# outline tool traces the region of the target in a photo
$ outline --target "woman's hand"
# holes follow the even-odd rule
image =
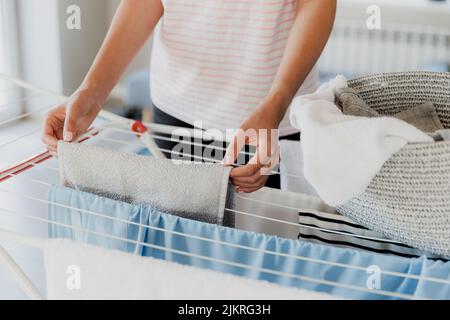
[[[283,109],[279,107],[280,102],[273,98],[266,98],[256,111],[251,114],[242,124],[236,133],[227,149],[223,165],[232,166],[238,158],[240,152],[245,145],[252,145],[256,147],[255,155],[251,159],[248,164],[235,168],[231,171],[230,178],[238,193],[249,193],[257,191],[265,185],[272,170],[279,162],[278,128],[284,114]]]
[[[86,90],[80,90],[71,96],[67,102],[62,105],[57,107],[48,113],[44,125],[42,141],[46,144],[48,149],[52,155],[55,155],[57,151],[57,143],[60,139],[69,142],[75,141],[78,137],[87,132],[93,122],[100,111],[102,102],[97,98],[95,94],[91,93]]]

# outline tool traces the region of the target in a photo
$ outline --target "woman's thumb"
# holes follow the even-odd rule
[[[75,108],[68,108],[65,119],[64,127],[63,136],[64,141],[68,142],[72,142],[75,138],[76,128],[76,115]]]

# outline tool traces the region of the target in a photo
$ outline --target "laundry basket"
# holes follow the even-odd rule
[[[428,144],[409,144],[387,161],[364,193],[338,208],[338,211],[363,225],[388,237],[414,247],[426,250],[439,255],[450,256],[450,141]],[[373,75],[349,81],[349,86],[357,91],[370,106],[381,114],[391,115],[424,102],[433,102],[444,128],[450,128],[450,73],[418,72],[408,72]]]

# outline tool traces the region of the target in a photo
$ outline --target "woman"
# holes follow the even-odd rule
[[[298,133],[290,126],[286,115],[289,106],[294,96],[315,91],[317,79],[314,67],[328,39],[334,20],[337,0],[123,0],[118,10],[103,46],[81,86],[66,103],[50,112],[45,122],[43,139],[52,153],[56,152],[57,141],[63,139],[70,142],[87,131],[99,112],[102,105],[128,65],[155,29],[151,69],[152,99],[156,107],[155,120],[160,123],[190,126],[200,120],[204,128],[216,128],[222,130],[239,128],[227,151],[224,161],[225,165],[232,165],[244,143],[256,146],[256,155],[249,164],[233,169],[230,177],[238,192],[254,192],[266,184],[268,177],[266,173],[278,159],[277,146],[273,142],[274,130],[278,130],[281,138],[298,138]]]

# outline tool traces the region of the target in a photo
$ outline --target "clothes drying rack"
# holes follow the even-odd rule
[[[23,174],[34,169],[39,169],[45,172],[45,176],[58,175],[58,168],[47,163],[55,160],[49,152],[44,151],[28,155],[26,160],[3,165],[6,169],[0,168],[0,194],[18,198],[36,203],[49,204],[78,210],[91,215],[135,225],[141,227],[174,234],[180,236],[188,237],[207,242],[211,242],[226,246],[232,246],[251,251],[258,251],[271,255],[296,259],[309,263],[326,264],[342,268],[354,269],[366,272],[369,266],[351,265],[334,261],[330,261],[286,254],[268,250],[245,246],[163,229],[151,226],[125,221],[96,212],[74,208],[51,202],[44,197],[27,195],[18,190],[3,188],[5,182],[13,185],[17,182],[26,182],[32,184],[34,188],[51,187],[51,183],[42,178],[31,178]],[[176,151],[158,148],[155,138],[174,142],[173,138],[168,138],[177,127],[167,126],[148,123],[143,124],[122,117],[106,111],[101,111],[99,118],[104,120],[102,124],[98,125],[80,138],[79,143],[95,139],[118,145],[130,145],[130,140],[105,137],[101,133],[108,130],[114,132],[133,137],[138,137],[137,141],[141,141],[141,145],[147,147],[154,156],[163,158],[165,153],[172,153]],[[326,285],[373,293],[386,297],[404,299],[417,299],[411,295],[373,289],[319,278],[315,278],[281,272],[271,269],[257,268],[260,272],[291,277],[296,277],[301,280]],[[43,299],[42,295],[19,265],[0,243],[0,261],[17,281],[24,292],[30,299]],[[66,97],[35,86],[19,79],[4,75],[0,75],[0,80],[7,82],[11,87],[27,93],[27,97],[22,97],[7,104],[26,101],[40,95],[53,98],[61,102],[66,101]],[[35,248],[44,249],[45,239],[22,234],[3,228],[0,224],[0,240]],[[76,228],[30,214],[8,209],[0,203],[0,214],[29,219],[39,223],[60,225],[67,228]],[[381,274],[392,276],[432,282],[450,286],[450,280],[445,278],[429,277],[385,270],[380,270]],[[203,259],[215,259],[196,255],[189,252],[179,252],[173,249],[128,239],[119,238],[110,234],[97,234],[98,235],[160,250]],[[263,217],[256,212],[243,211],[226,208],[226,210],[238,215],[248,216],[257,219],[264,219],[271,222],[300,228],[299,224],[282,218]],[[37,114],[44,114],[56,105],[53,104],[44,108],[39,108],[35,111],[24,113],[5,120],[0,120],[0,130]],[[41,126],[30,131],[0,142],[0,155],[3,147],[13,146],[20,141],[35,136],[40,136]],[[268,206],[281,207],[301,211],[303,208],[297,208],[286,205],[248,198],[244,195],[239,195],[242,199],[261,203]],[[230,261],[219,260],[214,262],[231,265],[240,268],[255,268]],[[191,138],[202,138],[198,131],[183,128]],[[218,162],[218,160],[201,158],[197,159],[209,162]],[[206,146],[196,141],[190,143],[201,146]],[[302,226],[308,228],[323,230],[313,226]],[[84,232],[96,234],[96,231],[84,230]],[[216,146],[220,150],[225,151],[224,147]],[[338,231],[324,230],[333,233],[339,233]],[[299,176],[285,174],[295,178]],[[41,144],[38,148],[45,148]],[[197,157],[189,154],[190,157]]]

